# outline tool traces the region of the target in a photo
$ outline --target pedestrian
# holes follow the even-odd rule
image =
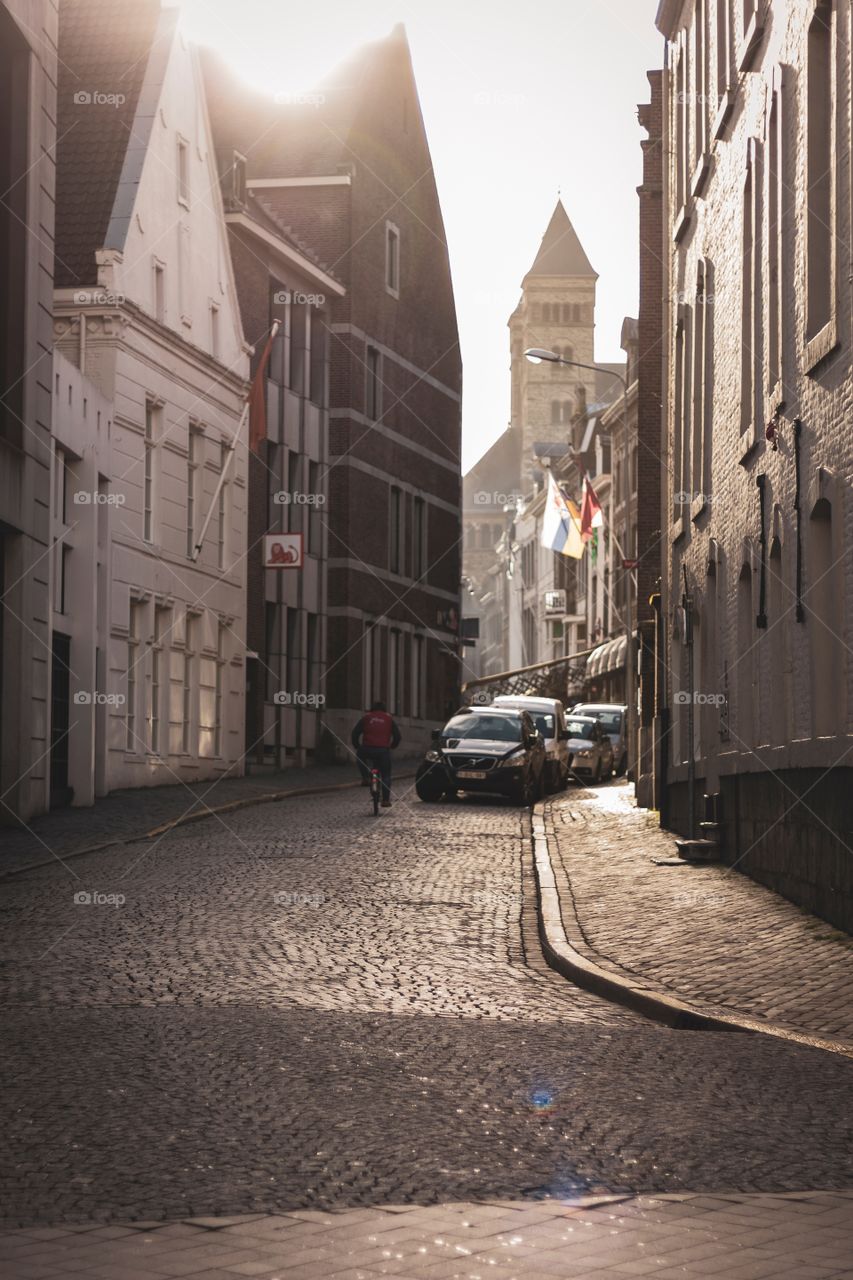
[[[375,701],[368,712],[359,720],[352,732],[351,738],[360,772],[363,786],[369,785],[370,766],[375,765],[379,768],[382,787],[382,807],[391,807],[391,750],[396,748],[402,739],[398,726],[381,701]]]

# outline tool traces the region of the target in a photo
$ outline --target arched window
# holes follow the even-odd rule
[[[833,549],[833,515],[831,503],[823,497],[814,505],[809,522],[807,552],[807,579],[804,600],[810,635],[812,724],[814,736],[826,736],[840,731],[844,724],[844,660],[842,634],[843,604],[843,579]]]
[[[705,588],[705,596],[701,627],[699,631],[699,666],[700,676],[696,686],[706,697],[706,701],[699,707],[699,755],[706,759],[713,751],[719,737],[720,711],[715,697],[721,692],[717,654],[717,580],[716,565],[712,560],[708,566]]]
[[[570,304],[564,303],[562,309],[562,315],[563,323],[567,324],[571,323],[572,315],[572,309]]]
[[[753,623],[752,572],[749,564],[744,564],[740,573],[737,590],[737,637],[738,649],[736,661],[737,714],[736,719],[736,745],[742,751],[750,750],[754,742],[754,693],[754,676],[753,645],[755,639]]]
[[[561,409],[561,402],[558,400],[552,400],[551,405],[551,422],[558,425],[562,420]]]

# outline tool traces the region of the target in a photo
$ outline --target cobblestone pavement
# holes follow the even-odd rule
[[[432,806],[406,800],[374,819],[364,793],[356,790],[247,809],[133,844],[25,873],[5,885],[4,961],[0,985],[5,1036],[2,1197],[8,1226],[23,1224],[30,1255],[15,1265],[20,1276],[89,1275],[128,1280],[147,1275],[366,1275],[382,1272],[388,1258],[349,1259],[341,1272],[294,1244],[288,1259],[261,1266],[247,1243],[231,1261],[164,1257],[143,1269],[123,1256],[135,1244],[152,1258],[162,1242],[197,1240],[173,1221],[195,1217],[361,1210],[361,1224],[389,1206],[434,1206],[417,1230],[445,1231],[439,1206],[474,1204],[499,1210],[498,1227],[477,1232],[478,1250],[496,1248],[493,1231],[518,1228],[509,1203],[521,1200],[553,1225],[565,1200],[592,1193],[829,1191],[853,1187],[853,1063],[838,1057],[757,1036],[670,1031],[576,989],[546,967],[538,945],[526,816],[503,803],[469,802]],[[38,1262],[31,1248],[58,1240],[33,1226],[112,1223],[101,1260]],[[458,1264],[446,1253],[408,1259],[400,1275],[454,1275]],[[123,1225],[173,1219],[147,1247]],[[516,1271],[488,1262],[457,1274],[503,1277]],[[579,1275],[550,1261],[543,1272]]]
[[[557,1276],[617,1280],[646,1275],[661,1280],[716,1276],[723,1280],[853,1278],[853,1194],[799,1194],[795,1196],[721,1196],[641,1197],[593,1202],[532,1204],[528,1201],[442,1204],[329,1213],[316,1211],[91,1228],[33,1228],[0,1237],[0,1261],[9,1280],[98,1276],[110,1280],[153,1280],[157,1277],[187,1276],[197,1280],[234,1280],[251,1275],[261,1280],[430,1278],[444,1280],[556,1280]]]
[[[652,860],[676,858],[672,835],[662,832],[651,812],[634,808],[631,789],[622,783],[594,790],[570,791],[547,807],[546,826],[556,839],[549,841],[558,887],[565,906],[575,913],[588,956],[713,1012],[740,1012],[801,1031],[816,1033],[853,1043],[853,940],[731,868],[712,865],[658,865]]]
[[[120,790],[98,799],[92,807],[62,808],[37,817],[22,827],[0,827],[0,875],[53,858],[59,859],[78,849],[135,838],[168,822],[208,812],[217,807],[302,788],[337,787],[358,782],[355,767],[340,766],[312,767],[303,769],[292,768],[281,772],[265,771],[241,777],[228,777],[196,783]],[[398,773],[413,772],[417,761],[402,758],[395,762]]]

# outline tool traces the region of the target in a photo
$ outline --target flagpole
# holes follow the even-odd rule
[[[236,428],[229,442],[226,455],[222,462],[219,478],[214,492],[208,512],[190,557],[193,562],[197,561],[221,491],[227,478],[227,473],[243,428],[249,414],[252,393],[251,388],[245,399],[243,408]],[[280,320],[275,320],[272,324],[268,340],[268,346],[275,337],[280,326]]]

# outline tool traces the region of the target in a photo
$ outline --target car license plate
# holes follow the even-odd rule
[[[457,774],[457,778],[472,779],[477,779],[479,780],[487,778],[487,772],[479,770],[460,770]]]

